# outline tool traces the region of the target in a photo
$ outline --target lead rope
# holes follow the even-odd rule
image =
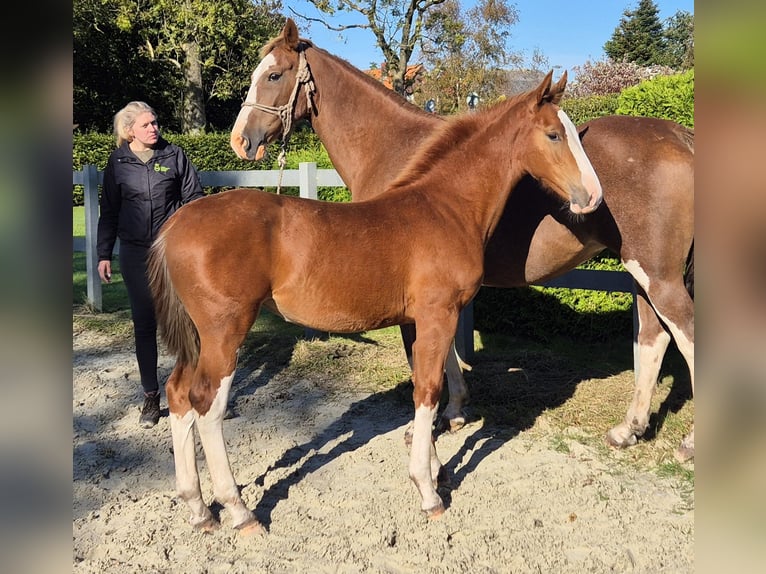
[[[243,102],[242,107],[252,107],[261,111],[275,115],[279,117],[283,127],[281,149],[278,159],[280,169],[276,193],[279,194],[281,190],[281,184],[286,163],[286,157],[287,141],[291,133],[293,109],[300,86],[304,85],[308,109],[313,108],[312,95],[316,89],[303,51],[299,51],[299,67],[296,76],[296,81],[289,99],[287,103],[281,106],[276,107],[263,105],[256,102]]]

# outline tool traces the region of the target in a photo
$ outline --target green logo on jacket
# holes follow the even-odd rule
[[[155,163],[154,166],[154,171],[163,173],[169,171],[170,168],[165,166],[160,165],[159,163]]]

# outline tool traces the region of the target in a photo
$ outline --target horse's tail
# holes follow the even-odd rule
[[[693,240],[687,259],[684,272],[684,280],[686,288],[690,295],[693,301],[694,297],[694,243]]]
[[[148,260],[148,270],[149,284],[153,295],[158,326],[162,337],[169,352],[174,355],[180,364],[195,366],[198,360],[200,345],[199,334],[195,326],[178,295],[173,284],[168,269],[165,251],[166,245],[164,233],[160,235],[150,249]]]

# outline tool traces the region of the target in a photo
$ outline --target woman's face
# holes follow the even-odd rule
[[[157,120],[154,114],[150,112],[143,112],[136,117],[136,120],[129,132],[133,139],[131,143],[131,147],[138,151],[145,149],[152,149],[159,139],[159,129]]]

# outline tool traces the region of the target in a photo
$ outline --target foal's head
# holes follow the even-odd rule
[[[526,171],[559,197],[568,202],[571,213],[584,214],[593,212],[602,202],[602,189],[598,178],[583,148],[575,126],[558,104],[562,98],[567,79],[566,71],[557,83],[553,84],[551,70],[538,87],[520,97],[521,107],[526,107],[530,121],[524,123],[524,130],[529,130],[527,144],[521,150]]]
[[[278,138],[288,136],[295,122],[309,115],[313,83],[303,50],[312,45],[310,41],[299,38],[297,28],[293,20],[288,19],[280,35],[273,39],[261,49],[261,61],[252,74],[250,87],[231,132],[230,143],[235,152],[241,159],[260,160],[265,152],[265,146]]]

